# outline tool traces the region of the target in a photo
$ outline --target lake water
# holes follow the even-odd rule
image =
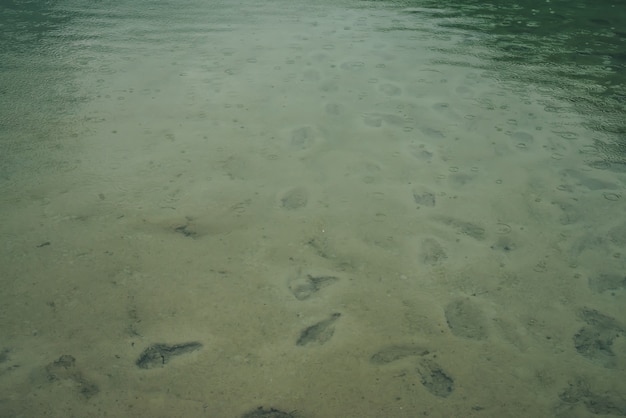
[[[63,0],[43,2],[12,0],[0,5],[0,337],[0,416],[223,417],[561,417],[626,416],[626,7],[611,1],[348,1],[106,1]]]

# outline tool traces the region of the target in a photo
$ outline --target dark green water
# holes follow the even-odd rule
[[[470,65],[463,58],[466,53],[475,53],[475,45],[484,51],[481,66],[493,72],[493,76],[503,81],[521,82],[540,86],[546,93],[566,100],[588,119],[588,124],[597,134],[594,140],[608,162],[623,165],[625,161],[626,65],[626,7],[616,1],[523,1],[515,2],[445,1],[386,1],[348,2],[347,7],[371,9],[400,9],[416,18],[413,26],[402,20],[402,26],[395,26],[393,22],[378,29],[385,31],[433,31],[420,26],[421,19],[427,19],[439,26],[438,34],[461,33],[467,40],[449,53],[448,61],[456,65]],[[200,2],[187,2],[183,7],[167,2],[128,3],[121,1],[85,6],[82,2],[60,1],[28,1],[6,0],[2,5],[0,49],[2,78],[0,90],[3,100],[3,115],[0,125],[3,129],[19,126],[26,129],[54,122],[54,115],[70,111],[73,105],[88,98],[80,94],[74,83],[74,74],[88,69],[105,54],[124,54],[117,43],[132,42],[145,43],[138,50],[129,46],[127,54],[148,53],[151,48],[177,48],[177,42],[189,48],[200,35],[209,31],[231,31],[240,23],[276,12],[243,4],[218,2],[207,17]],[[280,11],[289,19],[293,12],[306,13],[306,6],[284,4]],[[134,31],[120,30],[119,24],[135,24]],[[163,16],[162,9],[170,7],[173,11]]]
[[[484,2],[471,0],[459,2],[445,0],[393,2],[399,7],[416,8],[411,12],[418,16],[427,16],[435,21],[443,28],[462,31],[468,39],[468,45],[479,44],[489,50],[485,55],[487,69],[494,71],[494,76],[504,81],[512,80],[539,86],[548,94],[565,99],[579,112],[587,116],[589,125],[597,134],[596,145],[603,149],[608,160],[621,165],[625,163],[626,139],[626,29],[626,6],[615,1],[520,1],[512,3],[505,1]],[[385,30],[420,30],[419,27],[392,27]],[[460,46],[453,54],[464,55],[464,49]]]
[[[494,70],[527,83],[538,84],[571,103],[580,113],[590,116],[589,123],[592,128],[602,135],[597,138],[599,146],[607,146],[607,159],[624,164],[626,97],[626,10],[625,5],[612,1],[529,1],[517,2],[513,5],[508,2],[496,2],[487,7],[480,2],[471,2],[461,4],[450,3],[449,7],[454,10],[449,17],[453,20],[460,17],[470,17],[476,20],[469,24],[451,22],[442,25],[466,30],[487,33],[494,36],[486,43],[495,51]]]

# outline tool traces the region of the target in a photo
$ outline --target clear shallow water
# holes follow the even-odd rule
[[[575,6],[555,2],[484,8],[480,3],[360,2],[311,6],[289,2],[257,3],[150,2],[85,5],[81,2],[18,3],[3,7],[0,166],[2,177],[2,305],[1,407],[8,415],[171,416],[241,416],[274,408],[301,416],[555,416],[624,415],[624,291],[623,55],[622,15],[612,5]]]
[[[490,64],[498,71],[506,74],[506,78],[518,80],[531,85],[539,85],[542,91],[563,99],[589,118],[587,123],[596,134],[596,145],[605,151],[607,159],[615,159],[623,164],[624,123],[625,99],[624,67],[626,63],[626,34],[623,29],[626,12],[622,6],[612,1],[590,2],[557,2],[530,1],[519,4],[499,4],[488,7],[478,2],[464,2],[462,6],[451,2],[448,15],[454,20],[444,26],[492,34],[485,42],[497,55]]]

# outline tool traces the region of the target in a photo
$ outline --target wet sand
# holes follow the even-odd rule
[[[269,416],[325,417],[479,416],[484,417],[626,415],[623,301],[626,296],[623,247],[626,242],[623,197],[626,174],[602,158],[581,115],[534,87],[503,81],[471,54],[454,60],[463,36],[426,29],[413,33],[375,30],[393,18],[406,25],[410,15],[381,11],[346,11],[290,20],[206,35],[189,48],[151,50],[152,54],[110,58],[85,70],[81,91],[91,99],[80,105],[67,123],[48,132],[53,144],[27,155],[40,170],[16,170],[1,183],[2,353],[0,357],[0,408],[12,416],[58,416],[209,417]]]

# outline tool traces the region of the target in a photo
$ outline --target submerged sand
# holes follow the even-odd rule
[[[49,129],[48,141],[18,155],[38,170],[15,169],[3,179],[1,204],[2,338],[0,407],[12,416],[191,416],[236,417],[261,407],[304,417],[553,416],[625,415],[624,270],[624,171],[602,159],[582,116],[538,86],[522,85],[488,69],[480,55],[454,53],[480,49],[480,41],[434,29],[424,20],[416,31],[382,30],[393,18],[396,26],[409,25],[414,15],[393,11],[353,10],[252,24],[204,34],[186,48],[154,48],[144,55],[132,53],[141,45],[126,45],[130,52],[90,63],[77,79],[78,93],[88,98],[60,125]]]

